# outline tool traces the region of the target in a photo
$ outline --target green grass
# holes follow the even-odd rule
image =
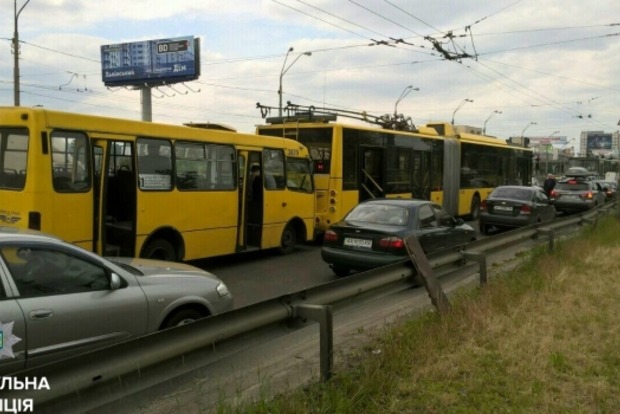
[[[534,250],[522,266],[499,277],[493,277],[485,288],[464,291],[451,298],[452,311],[443,318],[433,311],[387,329],[371,343],[335,365],[335,376],[327,384],[316,384],[295,392],[236,408],[222,406],[217,411],[221,413],[548,413],[615,413],[620,409],[620,224],[615,218],[609,217],[598,223],[595,232],[586,225],[580,237],[557,244],[555,253],[550,254],[542,247]]]

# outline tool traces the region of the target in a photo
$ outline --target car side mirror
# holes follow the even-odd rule
[[[455,221],[456,225],[455,223],[456,226],[460,226],[464,224],[465,223],[463,219],[461,218],[457,218]]]
[[[119,275],[115,273],[113,273],[111,274],[110,283],[110,290],[118,290],[121,286],[122,284],[121,279]]]

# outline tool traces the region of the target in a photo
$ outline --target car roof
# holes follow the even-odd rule
[[[586,169],[587,168],[581,167],[570,167],[565,171],[564,175],[567,177],[592,177],[596,174],[591,172]]]
[[[389,205],[409,207],[414,207],[422,205],[432,203],[428,200],[411,199],[397,198],[381,198],[375,199],[366,200],[359,204],[372,204]]]
[[[57,242],[62,240],[55,236],[34,230],[26,229],[4,226],[0,226],[0,241],[26,240],[35,241],[48,241]]]
[[[532,191],[539,191],[540,187],[534,186],[530,186],[510,185],[500,185],[502,186],[498,186],[493,190],[498,189],[514,189]]]

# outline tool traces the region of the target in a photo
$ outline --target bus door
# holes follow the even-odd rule
[[[242,251],[254,248],[260,248],[261,244],[263,221],[263,183],[261,175],[262,170],[261,159],[261,152],[253,151],[238,151],[239,184],[239,213],[238,250]]]
[[[385,196],[384,185],[384,169],[383,165],[384,153],[384,148],[360,146],[360,156],[359,165],[361,169],[359,174],[360,184],[360,193],[359,200],[360,202],[367,199],[372,199]]]
[[[97,204],[95,208],[95,221],[97,236],[97,252],[102,255],[135,257],[137,184],[135,172],[135,152],[132,142],[112,139],[99,139],[94,141],[94,150],[96,189],[97,193],[95,197]]]

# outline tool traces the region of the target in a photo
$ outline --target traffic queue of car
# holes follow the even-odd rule
[[[339,222],[332,225],[325,233],[321,253],[322,258],[337,276],[347,276],[352,270],[361,271],[409,259],[404,242],[408,237],[415,236],[426,253],[456,248],[476,239],[478,232],[459,218],[452,217],[440,206],[430,201],[397,199],[373,199],[358,204]],[[480,205],[479,234],[487,234],[498,229],[507,229],[551,222],[557,215],[589,210],[615,198],[615,183],[596,181],[584,168],[572,168],[559,180],[549,177],[554,188],[546,192],[542,187],[507,185],[496,187]]]

